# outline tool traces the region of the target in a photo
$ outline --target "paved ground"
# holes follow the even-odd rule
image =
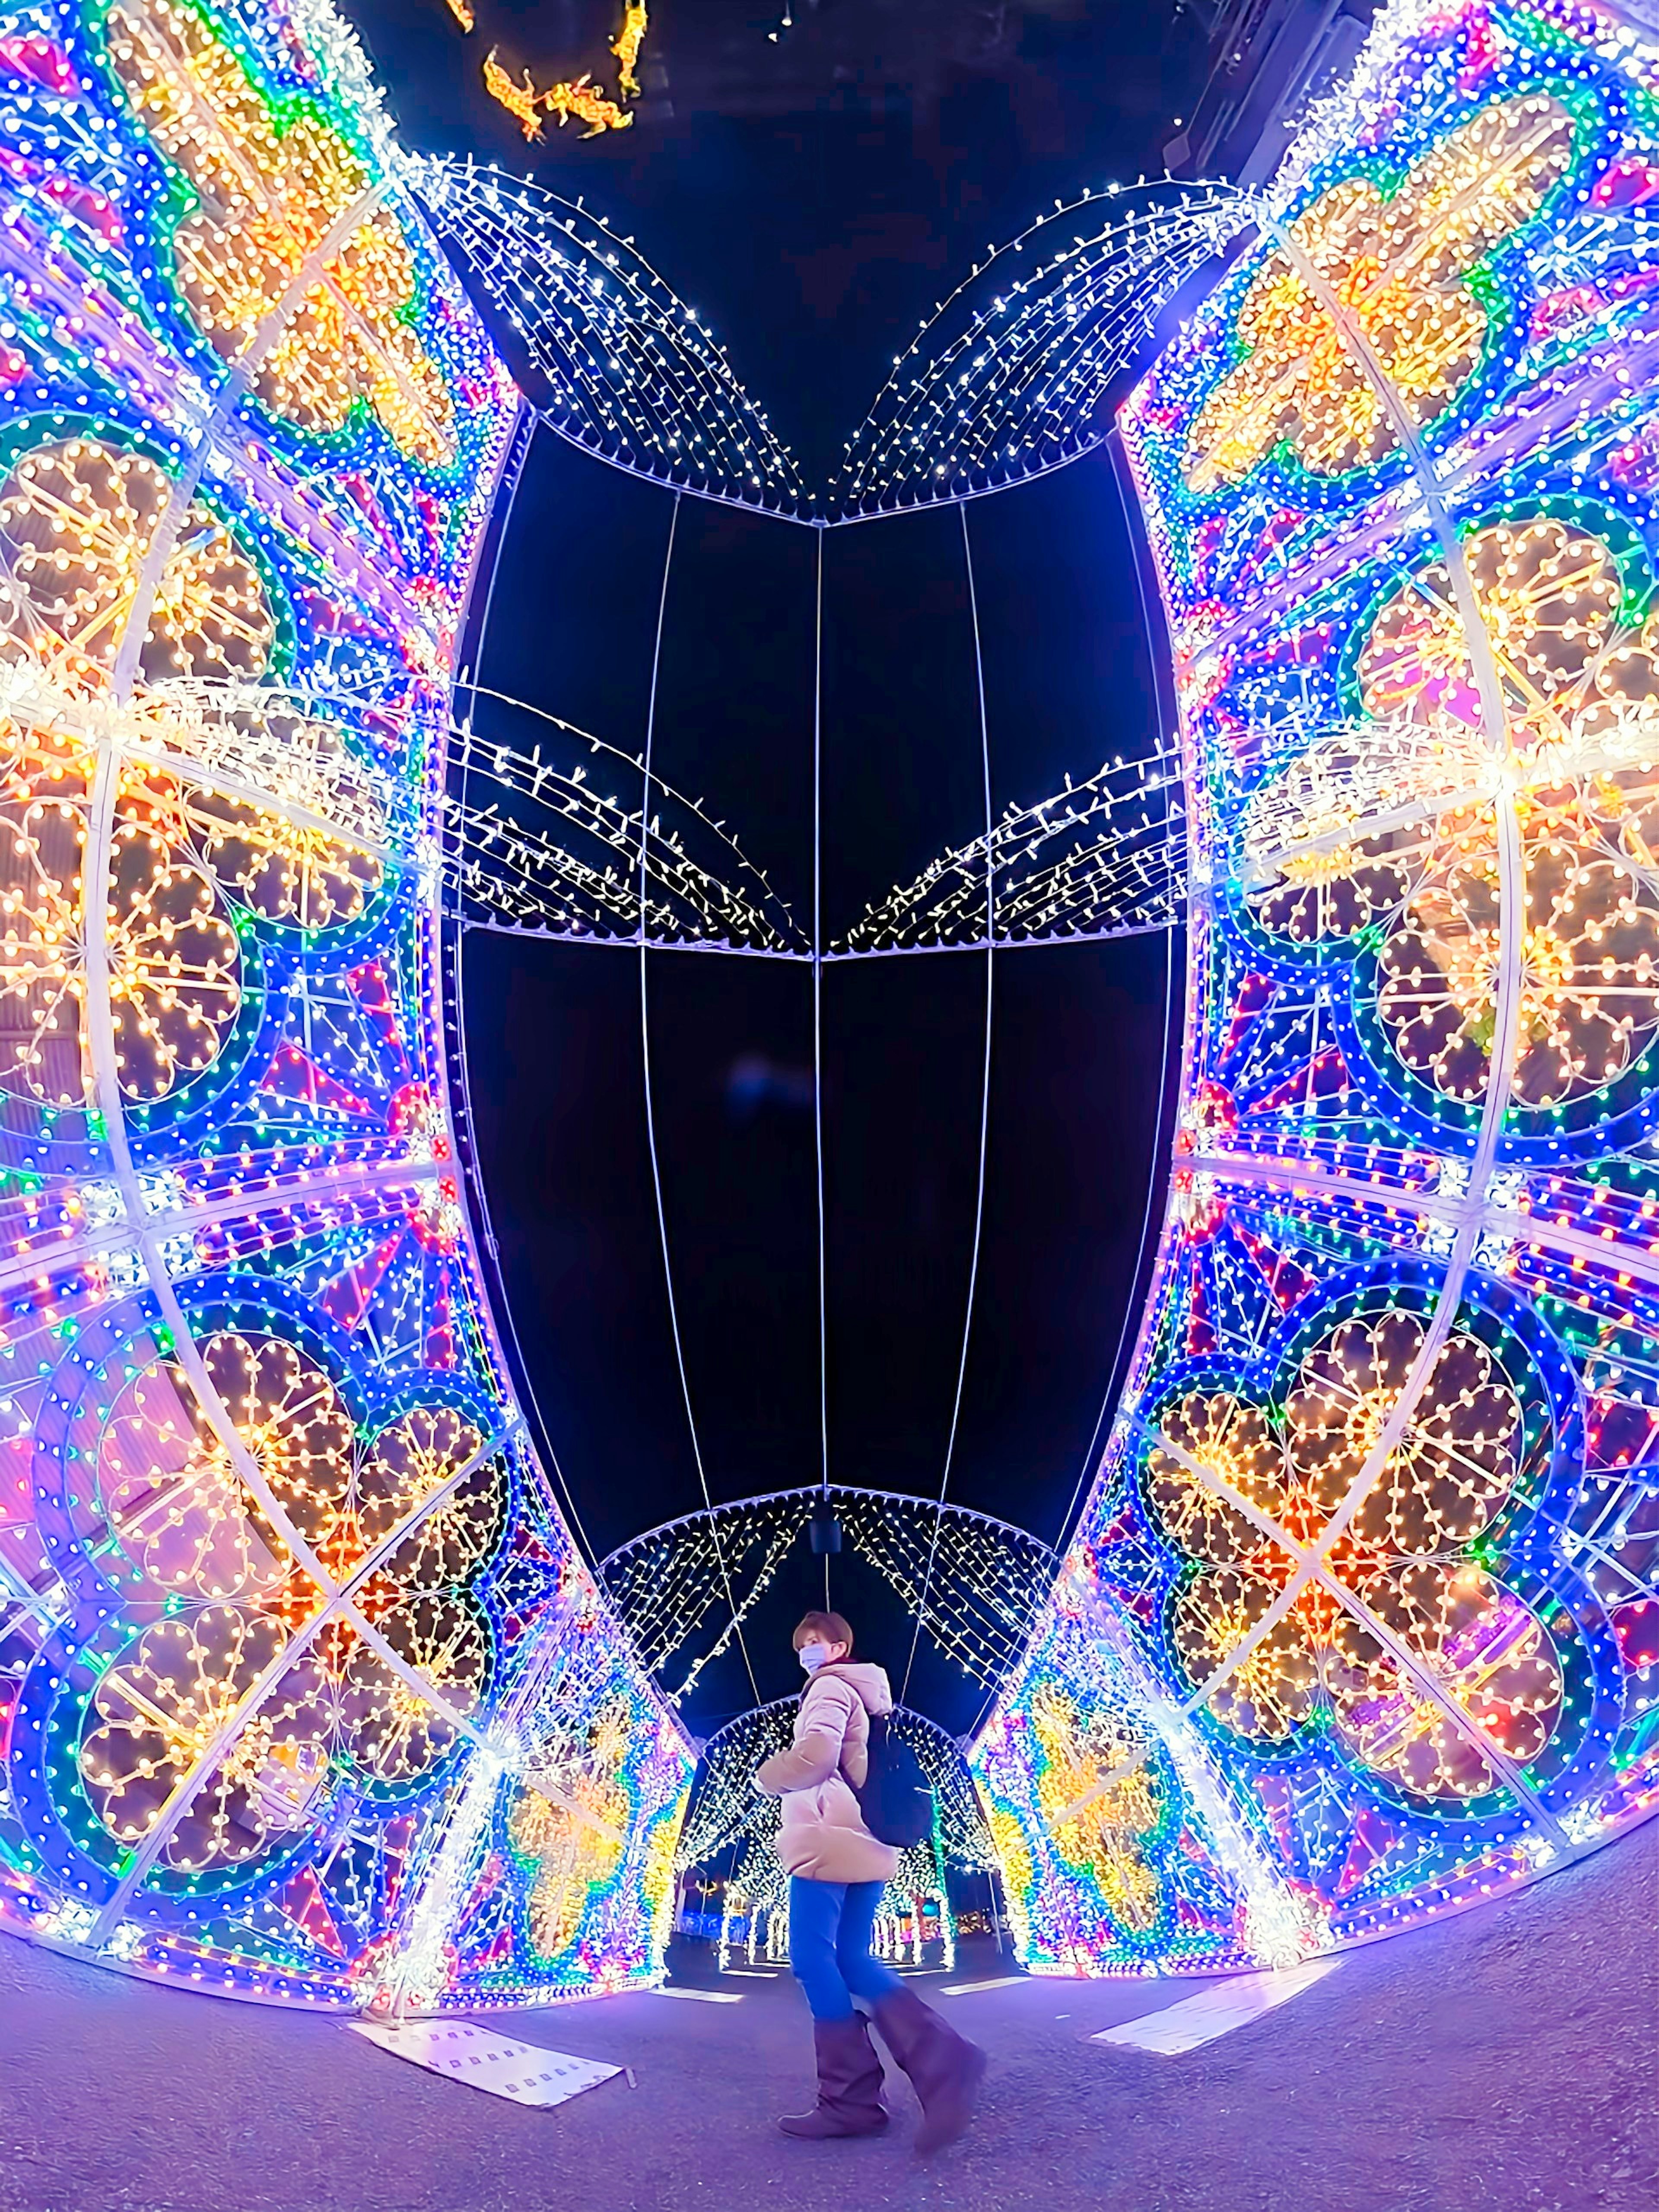
[[[377,2050],[341,2025],[136,1984],[0,1940],[0,2212],[1653,2212],[1659,2204],[1659,1822],[1620,1845],[1504,1903],[1345,1958],[1337,1970],[1273,2014],[1196,2052],[1170,2059],[1088,2043],[1088,2032],[1175,2001],[1204,1984],[1035,1983],[939,2002],[993,2052],[981,2124],[969,2141],[927,2166],[910,2156],[908,2093],[889,2137],[850,2144],[797,2145],[772,2131],[772,2115],[805,2101],[808,2039],[802,2006],[787,1982],[726,1980],[744,2000],[729,2007],[640,1995],[540,2012],[515,2023],[527,2039],[635,2068],[638,2089],[616,2080],[553,2112],[533,2112],[432,2075]],[[995,1972],[989,1955],[958,1972]]]

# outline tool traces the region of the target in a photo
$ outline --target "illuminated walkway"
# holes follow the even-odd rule
[[[951,2212],[1649,2212],[1659,2197],[1659,2103],[1652,2027],[1659,2004],[1659,1827],[1651,1827],[1547,1884],[1447,1924],[1349,1955],[1320,1984],[1251,2027],[1178,2059],[1114,2050],[1084,2039],[1090,2032],[1190,1994],[1197,1984],[1031,1982],[946,2002],[994,2056],[981,2126],[963,2148],[919,2168],[902,2138],[823,2146],[786,2142],[769,2122],[804,2094],[807,2039],[789,1985],[728,1978],[735,2006],[626,1996],[531,2015],[519,2030],[551,2046],[635,2067],[637,2091],[616,2080],[555,2112],[534,2112],[423,2074],[333,2024],[121,1981],[11,1942],[0,1942],[0,2077],[6,2081],[0,2186],[5,2212],[676,2212],[684,2206],[830,2212],[933,2206]],[[956,1978],[996,1972],[992,1954],[966,1962]]]

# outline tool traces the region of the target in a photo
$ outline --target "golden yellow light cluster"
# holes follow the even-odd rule
[[[87,1033],[83,866],[90,810],[91,753],[40,728],[0,720],[0,1089],[52,1106],[87,1104],[94,1090]],[[124,1097],[146,1101],[163,1097],[216,1060],[241,1005],[240,945],[210,877],[173,842],[158,820],[167,799],[141,772],[122,772],[111,847],[103,931],[118,1081]]]
[[[80,1757],[94,1808],[113,1834],[141,1838],[257,1678],[285,1649],[292,1630],[313,1622],[327,1594],[300,1567],[176,1362],[155,1356],[118,1391],[94,1448],[96,1480],[108,1523],[126,1555],[148,1580],[192,1608],[161,1637],[149,1631],[107,1671]],[[424,1517],[418,1509],[478,1457],[484,1440],[477,1425],[448,1407],[415,1407],[361,1446],[337,1385],[313,1356],[282,1338],[222,1330],[199,1345],[209,1377],[275,1505],[337,1583],[354,1582],[357,1608],[412,1670],[467,1711],[483,1686],[489,1666],[489,1631],[464,1585],[498,1539],[506,1501],[500,1462],[485,1457]],[[216,1799],[198,1799],[167,1843],[170,1863],[202,1868],[252,1856],[305,1804],[289,1785],[322,1771],[335,1747],[381,1781],[407,1781],[428,1768],[453,1740],[453,1725],[368,1641],[349,1617],[336,1613],[235,1741]],[[408,1533],[363,1572],[371,1555],[407,1522]]]
[[[1513,1095],[1528,1107],[1551,1106],[1617,1079],[1659,1033],[1659,621],[1627,619],[1619,568],[1604,540],[1552,516],[1489,525],[1469,538],[1463,554],[1498,672],[1504,714],[1504,755],[1496,766],[1483,738],[1481,702],[1445,565],[1436,562],[1401,583],[1373,617],[1356,665],[1370,732],[1322,740],[1250,801],[1243,844],[1257,875],[1246,895],[1259,921],[1275,933],[1310,944],[1382,925],[1376,1011],[1401,1060],[1454,1099],[1480,1098],[1489,1079],[1504,951],[1494,778],[1501,772],[1516,794],[1523,882]]]
[[[125,1097],[149,1101],[164,1097],[217,1060],[242,1005],[242,952],[227,899],[269,919],[317,928],[356,918],[382,880],[386,807],[337,726],[237,689],[265,672],[276,629],[264,582],[237,536],[197,499],[155,577],[136,699],[119,710],[129,752],[118,777],[108,861],[104,937],[118,1085]],[[93,1095],[85,1018],[86,842],[89,833],[95,752],[79,702],[94,696],[107,717],[110,677],[146,581],[173,481],[149,456],[89,438],[70,438],[22,453],[0,487],[0,531],[10,546],[3,648],[7,698],[0,707],[0,1089],[51,1105],[85,1104]]]
[[[150,457],[89,438],[74,438],[36,447],[17,458],[0,489],[0,535],[8,547],[6,656],[27,655],[51,665],[62,680],[99,690],[112,670],[172,490],[172,478]],[[258,677],[267,667],[276,626],[263,581],[251,556],[203,500],[192,500],[159,574],[140,665],[149,680],[192,676]]]
[[[155,0],[142,11],[117,4],[108,19],[110,57],[136,112],[196,191],[198,203],[173,234],[179,284],[205,336],[225,360],[234,362],[257,340],[302,278],[302,295],[254,372],[255,388],[272,410],[315,433],[343,429],[357,402],[366,403],[403,451],[430,465],[447,465],[455,453],[453,400],[444,380],[409,319],[418,274],[400,222],[386,207],[374,207],[324,255],[331,232],[368,191],[369,171],[331,125],[303,103],[284,114],[266,100],[237,55],[190,9]]]
[[[622,24],[610,50],[618,63],[618,89],[624,98],[639,99],[642,88],[636,75],[636,64],[648,27],[648,14],[645,0],[626,0]]]
[[[245,1698],[284,1651],[288,1630],[274,1614],[222,1603],[146,1629],[98,1681],[80,1752],[82,1778],[101,1820],[117,1839],[136,1845],[149,1832],[182,1781],[193,1774],[216,1744],[223,1754],[206,1765],[204,1779],[167,1841],[167,1861],[184,1870],[234,1865],[260,1855],[271,1838],[301,1828],[326,1771],[331,1689],[318,1660],[302,1655],[260,1705],[254,1720],[223,1742]]]
[[[1194,423],[1182,467],[1188,487],[1202,495],[1239,482],[1276,447],[1286,444],[1310,472],[1329,476],[1383,459],[1397,441],[1377,390],[1332,311],[1333,300],[1357,325],[1418,428],[1440,416],[1480,362],[1487,339],[1488,310],[1467,276],[1491,251],[1528,221],[1569,165],[1573,125],[1565,107],[1544,94],[1493,102],[1422,155],[1390,195],[1366,177],[1338,184],[1289,226],[1296,254],[1272,254],[1248,290],[1237,321],[1244,357],[1218,385]]]
[[[1328,1697],[1339,1730],[1369,1765],[1389,1767],[1426,1796],[1476,1795],[1494,1786],[1494,1769],[1360,1618],[1373,1614],[1511,1758],[1530,1757],[1540,1717],[1558,1706],[1563,1685],[1546,1631],[1522,1601],[1455,1555],[1492,1524],[1518,1476],[1522,1418],[1516,1392],[1483,1343],[1462,1330],[1448,1335],[1397,1437],[1377,1462],[1386,1428],[1425,1345],[1424,1319],[1401,1309],[1345,1320],[1307,1349],[1285,1397],[1282,1424],[1234,1392],[1191,1392],[1165,1409],[1142,1477],[1146,1498],[1170,1540],[1193,1562],[1172,1597],[1170,1632],[1177,1656],[1195,1687],[1222,1669],[1288,1583],[1298,1549],[1316,1540],[1353,1494],[1358,1501],[1327,1564],[1333,1583],[1353,1593],[1352,1609],[1334,1588],[1312,1585],[1211,1693],[1210,1708],[1230,1729],[1262,1742],[1285,1741]]]
[[[493,48],[482,66],[485,89],[518,120],[526,139],[540,138],[544,112],[556,113],[562,127],[574,115],[589,126],[584,137],[595,137],[607,131],[630,128],[635,118],[592,84],[589,72],[574,80],[558,80],[544,91],[538,91],[526,68],[521,82],[513,78],[496,59]]]
[[[624,1850],[631,1809],[627,1792],[614,1778],[626,1753],[630,1719],[625,1702],[618,1700],[600,1712],[589,1734],[586,1747],[569,1746],[556,1778],[556,1795],[526,1783],[509,1818],[508,1832],[514,1850],[534,1863],[526,1909],[531,1942],[543,1959],[555,1959],[575,1940],[594,1890],[610,1882]]]
[[[1066,1860],[1090,1869],[1112,1915],[1127,1927],[1140,1933],[1154,1925],[1159,1911],[1159,1885],[1144,1846],[1161,1817],[1161,1790],[1152,1765],[1141,1754],[1145,1747],[1124,1727],[1122,1716],[1103,1706],[1085,1712],[1059,1683],[1048,1680],[1034,1691],[1030,1711],[1038,1755],[1036,1766],[1038,1801],[1045,1827]]]

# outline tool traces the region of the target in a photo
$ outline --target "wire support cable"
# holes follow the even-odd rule
[[[641,920],[639,944],[641,1056],[646,1127],[672,1337],[695,1464],[705,1510],[714,1509],[695,1413],[673,1283],[671,1250],[656,1133],[651,1066],[648,969],[650,949]],[[644,918],[650,839],[649,824],[655,731],[663,637],[681,495],[677,491],[670,517],[652,662],[643,761],[644,792],[639,862],[640,912]],[[757,1681],[743,1633],[717,1530],[714,1536],[715,1556],[744,1664],[757,1705],[761,1701]]]
[[[964,568],[973,639],[985,815],[985,1023],[975,1219],[961,1347],[950,1425],[929,1550],[898,1702],[907,1697],[928,1599],[959,1431],[981,1257],[986,1186],[994,1024],[996,916],[995,866],[992,850],[993,799],[982,647],[973,565],[968,507],[960,506]]]

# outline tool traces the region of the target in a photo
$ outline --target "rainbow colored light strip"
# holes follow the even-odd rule
[[[0,1480],[0,1923],[114,1962],[233,1993],[325,2005],[514,2003],[659,1975],[690,1757],[573,1550],[514,1409],[479,1283],[449,1122],[436,835],[452,672],[481,529],[520,416],[520,398],[400,182],[400,161],[356,42],[324,0],[58,0],[0,11],[0,1382],[4,1405]]]
[[[1128,1390],[1049,1619],[975,1753],[1027,1959],[1053,1972],[1230,1966],[1365,1939],[1526,1879],[1654,1809],[1659,1682],[1659,48],[1592,7],[1408,3],[1381,18],[1351,86],[1301,131],[1256,242],[1158,362],[1121,414],[1171,635],[1193,849],[1185,1051],[1171,1197]]]

